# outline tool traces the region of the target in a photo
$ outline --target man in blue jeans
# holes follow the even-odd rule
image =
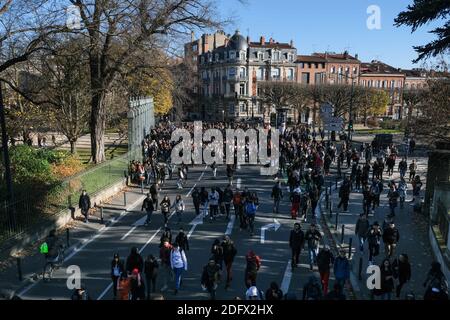
[[[322,237],[321,233],[316,229],[315,223],[311,224],[309,229],[306,233],[305,238],[308,244],[308,248],[310,260],[310,269],[313,270],[313,266],[316,262],[317,255],[319,250],[319,244]]]

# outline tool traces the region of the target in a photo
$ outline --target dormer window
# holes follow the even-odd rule
[[[229,54],[229,59],[232,60],[236,59],[236,52],[234,51],[230,51]]]
[[[259,52],[258,55],[258,59],[259,61],[263,61],[264,59],[264,53],[263,52]]]

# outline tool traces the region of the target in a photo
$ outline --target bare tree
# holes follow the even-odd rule
[[[95,0],[69,0],[79,8],[82,22],[82,28],[81,33],[88,38],[89,44],[88,48],[91,89],[91,115],[90,124],[92,161],[98,163],[105,160],[104,143],[104,137],[106,117],[105,95],[116,77],[128,66],[129,59],[138,51],[146,48],[161,40],[189,33],[193,28],[218,27],[225,21],[219,21],[213,9],[216,1],[210,0],[145,0],[125,1],[113,0],[109,1]],[[115,42],[121,46],[115,47]]]

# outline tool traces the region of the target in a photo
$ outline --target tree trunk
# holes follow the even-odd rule
[[[315,101],[313,104],[313,127],[314,129],[316,125],[317,115],[317,106]]]
[[[367,118],[368,120],[367,114],[367,110],[365,110],[364,113],[364,126],[367,127]]]
[[[70,142],[70,151],[72,155],[76,153],[76,144],[77,140],[72,140],[72,139],[68,142]]]
[[[106,161],[105,153],[104,142],[104,137],[106,122],[105,109],[103,103],[103,93],[96,93],[94,92],[91,103],[91,119],[90,123],[91,149],[91,162],[97,164]]]

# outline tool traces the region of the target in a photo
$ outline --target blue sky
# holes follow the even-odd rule
[[[250,35],[252,41],[258,41],[261,35],[265,35],[267,40],[271,37],[280,42],[288,42],[292,39],[300,54],[329,51],[342,52],[347,49],[352,55],[359,53],[359,59],[365,62],[377,59],[397,67],[404,68],[421,67],[412,63],[417,56],[413,48],[414,45],[422,45],[434,39],[434,35],[427,33],[439,23],[424,26],[413,34],[409,28],[405,27],[398,28],[393,26],[393,22],[398,13],[404,10],[413,0],[266,0],[248,0],[244,5],[235,0],[221,0],[218,8],[224,16],[234,16],[236,22],[228,27],[225,31],[232,34],[238,28],[243,35]],[[366,9],[371,5],[376,5],[380,8],[381,16],[381,30],[370,30],[366,27],[369,16]]]

